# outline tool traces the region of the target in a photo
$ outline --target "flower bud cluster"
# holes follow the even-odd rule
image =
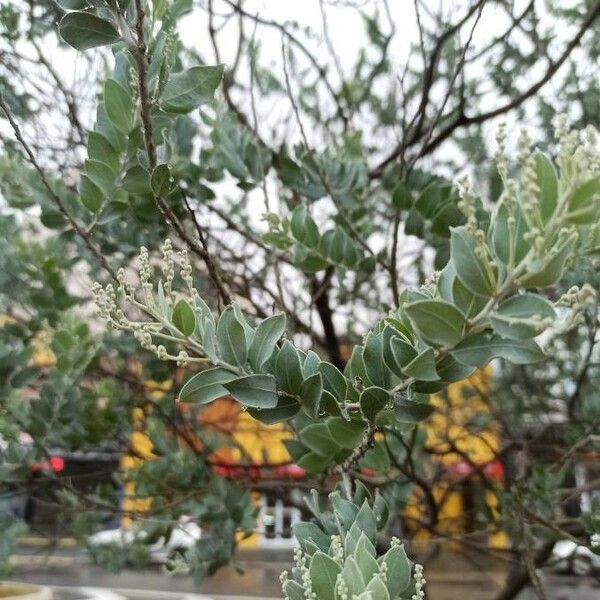
[[[568,170],[568,166],[575,152],[578,145],[578,137],[577,132],[570,129],[566,115],[563,114],[558,116],[555,132],[555,138],[558,142],[558,151],[557,162],[561,171],[561,174]]]
[[[172,285],[175,274],[175,265],[173,257],[173,247],[170,239],[166,239],[161,248],[162,254],[161,270],[164,277],[164,288],[167,295],[170,300],[173,300],[173,296]]]
[[[466,175],[457,180],[455,184],[460,197],[457,206],[466,217],[467,221],[465,225],[465,229],[472,237],[475,243],[474,250],[476,254],[486,265],[490,270],[495,266],[489,255],[488,249],[486,245],[486,235],[479,225],[476,215],[477,207],[476,201],[477,197],[474,191],[469,177]]]
[[[343,566],[344,562],[344,551],[340,535],[331,535],[331,551],[332,557],[339,565]]]
[[[534,236],[541,234],[534,225],[538,222],[539,213],[539,203],[540,189],[536,169],[536,162],[535,157],[532,151],[532,141],[527,131],[523,130],[519,138],[518,147],[518,157],[521,168],[520,197],[523,211],[532,229],[536,229]]]
[[[508,177],[508,162],[506,152],[506,123],[499,123],[496,133],[497,150],[495,156],[495,160],[498,171],[503,181],[506,181]]]
[[[317,600],[316,593],[312,591],[312,583],[308,566],[308,557],[298,546],[294,551],[294,559],[296,567],[300,574],[302,582],[302,586],[304,589],[304,595],[306,600]]]
[[[414,571],[415,588],[415,592],[412,596],[411,600],[424,600],[425,595],[424,588],[426,581],[423,571],[423,566],[419,564],[415,564]]]

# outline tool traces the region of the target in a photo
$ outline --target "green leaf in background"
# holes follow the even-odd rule
[[[304,469],[308,474],[316,474],[323,473],[331,463],[333,456],[323,456],[317,453],[311,451],[303,455],[297,462],[297,465]]]
[[[553,214],[556,207],[558,196],[558,183],[557,174],[554,165],[547,155],[536,151],[535,156],[536,172],[538,184],[540,191],[540,214],[543,222],[546,223]]]
[[[434,352],[432,348],[428,348],[414,358],[403,370],[405,374],[418,380],[423,381],[438,381],[440,378],[435,369]]]
[[[286,340],[283,345],[277,357],[276,366],[276,374],[279,387],[289,393],[297,394],[303,381],[302,368],[298,352],[292,343]]]
[[[115,181],[115,174],[109,166],[103,162],[95,160],[86,160],[84,164],[84,171],[87,176],[102,192],[105,197],[110,197],[113,193]]]
[[[541,296],[531,293],[526,293],[509,298],[500,304],[497,309],[490,317],[491,324],[496,332],[503,337],[511,339],[525,339],[535,337],[541,329],[527,321],[533,317],[544,319],[555,319],[555,310],[550,302]]]
[[[289,600],[305,600],[305,591],[303,587],[299,583],[291,579],[286,582],[285,587],[285,593]]]
[[[485,306],[488,302],[488,298],[474,294],[466,288],[459,278],[455,277],[452,284],[452,290],[453,302],[459,310],[463,313],[466,318],[472,318],[478,314]]]
[[[85,8],[89,5],[86,0],[55,0],[56,3],[62,8],[66,10],[80,10]]]
[[[383,410],[390,400],[390,396],[388,391],[379,387],[373,386],[363,390],[360,397],[360,406],[363,416],[369,421],[374,422],[380,411]]]
[[[318,600],[335,600],[335,588],[338,575],[341,571],[341,567],[333,559],[323,552],[319,551],[313,555],[310,563],[309,572],[312,585],[312,590]]]
[[[395,209],[400,210],[407,210],[411,208],[413,200],[411,192],[407,185],[403,182],[399,182],[394,189],[392,193],[392,205]]]
[[[450,383],[463,380],[470,376],[475,371],[475,367],[464,365],[458,362],[450,355],[444,355],[436,364],[436,370],[441,380],[445,383]]]
[[[72,12],[66,14],[62,19],[59,25],[59,32],[64,41],[77,50],[85,50],[91,48],[115,43],[121,39],[119,33],[111,23],[91,13],[85,12]]]
[[[235,399],[245,406],[256,408],[276,408],[278,401],[275,378],[271,375],[261,374],[254,374],[232,380],[224,383],[224,387],[228,390]]]
[[[585,224],[593,220],[598,213],[598,204],[596,201],[600,196],[600,175],[587,181],[574,191],[569,199],[569,213],[567,217],[569,222],[579,224]]]
[[[297,415],[301,408],[301,405],[297,398],[283,395],[279,395],[277,405],[273,408],[255,408],[249,407],[248,412],[256,419],[266,424],[280,423],[288,420]]]
[[[377,386],[386,388],[389,384],[390,373],[384,361],[383,355],[384,351],[383,346],[384,338],[381,333],[376,334],[372,332],[367,335],[364,344],[363,355],[363,359],[367,373],[371,382]]]
[[[560,248],[553,252],[554,248],[542,259],[536,261],[537,265],[532,265],[529,273],[525,275],[518,280],[519,285],[530,288],[543,288],[554,284],[561,279],[564,271],[567,259],[571,256],[578,239],[578,232],[574,232],[567,239]]]
[[[319,232],[316,223],[308,212],[305,205],[301,204],[294,209],[290,221],[290,229],[295,239],[304,244],[312,248],[316,248],[319,243]]]
[[[399,336],[396,335],[389,338],[389,345],[384,345],[383,354],[383,358],[387,365],[394,373],[400,377],[404,376],[404,368],[413,360],[417,357],[417,352],[414,347],[405,340]],[[384,329],[384,339],[386,333]]]
[[[102,206],[103,196],[101,189],[86,175],[82,175],[79,186],[79,192],[81,200],[84,206],[93,213],[97,213]]]
[[[163,198],[169,194],[171,187],[171,175],[169,167],[166,163],[157,165],[152,173],[151,180],[151,188],[158,197]]]
[[[223,387],[223,384],[235,379],[236,375],[224,369],[218,367],[199,372],[190,378],[183,386],[179,394],[179,398],[181,402],[203,404],[207,404],[218,398],[228,395],[228,390]]]
[[[329,548],[331,540],[329,536],[319,527],[315,523],[309,522],[298,522],[293,525],[293,532],[299,544],[303,548],[305,548],[305,542],[309,541],[315,544],[320,549],[325,552],[327,552]]]
[[[223,79],[224,65],[216,66],[196,66],[182,72],[171,75],[160,99],[160,106],[164,111],[172,113],[187,113],[204,104],[213,100],[215,91]]]
[[[510,340],[490,332],[478,332],[469,336],[459,343],[451,353],[456,360],[466,365],[476,367],[482,367],[493,358],[498,357],[504,358],[516,364],[531,364],[544,359],[544,354],[538,345],[532,340]]]
[[[342,572],[342,576],[347,586],[350,599],[351,598],[356,598],[365,588],[365,582],[361,571],[356,561],[352,555],[346,559]],[[346,543],[351,539],[351,535],[346,535]],[[347,552],[348,554],[350,549],[349,547]]]
[[[527,253],[530,247],[530,241],[526,238],[529,231],[529,226],[521,208],[518,204],[511,204],[510,209],[505,201],[499,207],[493,222],[492,236],[492,245],[495,255],[504,265],[508,265],[513,267],[521,261]],[[511,221],[515,221],[512,225],[508,225]]]
[[[188,337],[194,332],[196,325],[196,317],[194,311],[185,300],[181,299],[177,303],[174,309],[172,317],[172,321],[175,326],[184,336]]]
[[[122,187],[131,194],[138,194],[143,195],[151,192],[150,181],[150,175],[145,168],[138,164],[133,166],[127,170],[122,180]]]
[[[217,324],[216,331],[216,336],[222,359],[229,363],[240,366],[245,364],[247,357],[246,335],[243,326],[236,317],[233,306],[229,306],[222,313]]]
[[[409,423],[417,423],[428,417],[435,409],[432,405],[407,398],[399,398],[394,401],[394,413],[398,422]]]
[[[322,456],[331,457],[339,450],[340,446],[333,438],[326,423],[315,423],[308,426],[301,430],[300,435],[300,441],[311,450]]]
[[[465,286],[473,293],[484,296],[490,296],[494,290],[494,285],[490,278],[483,261],[478,257],[475,251],[475,243],[471,236],[467,233],[464,227],[456,227],[451,230],[451,259],[457,275]]]
[[[348,381],[335,365],[326,361],[322,361],[319,365],[319,369],[322,375],[323,383],[323,388],[328,391],[339,401],[345,400],[348,390]]]
[[[458,343],[462,337],[465,324],[465,319],[463,315],[454,305],[442,300],[422,300],[404,305],[404,310],[411,320],[414,326],[422,336],[424,340],[430,343],[446,347],[452,347]]]
[[[387,573],[393,573],[394,577],[388,577],[386,581],[386,586],[389,592],[391,598],[396,598],[408,588],[411,578],[411,570],[410,563],[403,546],[394,546],[388,550],[386,554],[382,557],[381,562],[385,563],[387,567]]]
[[[314,418],[318,416],[320,408],[320,402],[323,388],[322,381],[322,377],[321,373],[315,373],[303,381],[299,392],[302,402],[302,406],[308,415]]]
[[[276,314],[265,319],[258,325],[248,351],[248,359],[251,365],[255,370],[259,370],[265,362],[270,358],[274,351],[277,343],[285,331],[286,319],[284,314]]]
[[[119,168],[120,158],[118,153],[105,136],[92,130],[88,135],[88,154],[89,158],[104,163],[116,174]]]
[[[365,591],[371,594],[371,600],[390,600],[389,594],[385,584],[381,576],[376,574],[369,582]]]
[[[327,425],[331,436],[339,446],[348,449],[354,449],[360,444],[365,430],[365,423],[361,420],[356,419],[349,421],[342,417],[334,417],[327,420]]]
[[[130,93],[119,83],[113,79],[108,78],[104,85],[104,103],[106,112],[110,120],[119,131],[125,134],[129,133],[133,124],[133,115],[134,105]]]

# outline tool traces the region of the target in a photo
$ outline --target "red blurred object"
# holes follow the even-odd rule
[[[249,465],[223,464],[213,465],[214,473],[219,476],[232,478],[241,477],[249,477],[253,479],[274,479],[272,477],[290,479],[300,479],[304,477],[305,473],[304,469],[295,464],[287,464],[274,467],[265,467]]]
[[[65,460],[61,457],[51,457],[50,461],[50,466],[53,472],[56,473],[63,471],[65,464]]]
[[[479,465],[473,465],[466,461],[459,461],[445,465],[447,471],[451,474],[461,476],[468,476],[473,474]],[[483,474],[488,477],[493,478],[502,478],[504,475],[504,468],[500,460],[496,459],[486,464],[483,469]]]
[[[277,467],[276,471],[277,475],[281,477],[285,477],[295,479],[300,479],[305,476],[305,472],[303,468],[295,464],[290,464],[288,465],[284,465]]]
[[[55,473],[59,473],[64,470],[65,464],[65,460],[61,457],[53,456],[47,461],[38,462],[31,465],[31,469],[33,472],[46,471],[51,471]]]

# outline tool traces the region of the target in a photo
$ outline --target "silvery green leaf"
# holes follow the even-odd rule
[[[495,331],[503,337],[511,339],[525,339],[535,337],[540,331],[539,327],[530,323],[532,317],[544,319],[554,319],[556,315],[555,310],[550,302],[541,296],[530,293],[513,296],[502,302],[491,316],[490,320]]]
[[[474,367],[482,367],[493,358],[498,357],[504,358],[516,364],[531,364],[543,360],[544,354],[538,345],[532,340],[510,340],[488,331],[472,334],[459,343],[451,353],[455,359],[463,364]]]
[[[318,416],[320,408],[320,402],[323,388],[322,383],[322,377],[320,373],[315,373],[304,380],[300,388],[299,394],[302,400],[302,407],[308,415],[314,418]]]
[[[184,336],[188,337],[193,334],[196,326],[196,319],[194,311],[185,300],[181,299],[177,303],[174,308],[172,318],[172,323]]]
[[[114,26],[108,21],[88,12],[70,12],[63,17],[59,25],[59,31],[60,35],[66,43],[78,50],[84,50],[96,47],[115,43],[121,39],[120,35]]]
[[[224,383],[224,386],[233,397],[245,406],[256,408],[262,408],[267,409],[277,407],[278,398],[275,379],[272,375],[260,374],[255,374],[233,379]]]
[[[361,441],[367,424],[361,419],[355,419],[350,421],[343,417],[332,417],[327,420],[327,426],[333,440],[340,446],[347,449],[353,449],[357,447]]]
[[[323,552],[319,551],[312,556],[309,569],[309,573],[313,591],[319,600],[335,600],[335,587],[338,575],[341,571],[341,567],[333,559]]]
[[[339,450],[340,446],[334,439],[326,423],[314,423],[306,427],[300,431],[300,441],[314,452],[325,457],[331,457]]]
[[[298,352],[291,342],[286,340],[282,346],[277,357],[275,370],[279,387],[286,392],[296,394],[298,393],[303,380],[302,368],[300,358]]]
[[[104,88],[104,104],[106,112],[110,120],[119,131],[125,134],[129,133],[133,124],[133,114],[134,106],[132,98],[130,94],[121,84],[110,78],[105,81]]]
[[[233,307],[229,306],[222,313],[217,324],[216,331],[216,337],[220,353],[223,360],[228,363],[240,366],[245,364],[247,357],[246,334],[243,326],[236,317]]]
[[[387,588],[381,576],[377,574],[370,580],[367,586],[366,591],[371,593],[372,600],[390,600],[390,596],[388,592]]]
[[[286,320],[284,314],[277,314],[264,319],[258,326],[254,334],[248,353],[248,359],[250,363],[255,370],[260,370],[263,365],[273,353],[276,345],[285,330]]]
[[[354,557],[352,556],[347,556],[342,572],[342,576],[348,588],[349,596],[352,597],[359,594],[365,590],[365,582],[361,571]]]
[[[187,113],[203,104],[212,101],[216,90],[223,78],[224,65],[211,66],[203,65],[194,67],[179,73],[171,74],[160,99],[160,106],[164,111],[172,113]]]
[[[380,562],[385,563],[387,567],[387,573],[394,575],[388,577],[385,583],[391,598],[396,598],[410,586],[411,576],[411,569],[409,561],[403,546],[394,546],[388,550],[386,554],[380,558]]]
[[[324,389],[330,392],[339,402],[346,398],[348,384],[347,380],[337,367],[331,363],[326,361],[321,361],[319,364],[319,370],[322,376]]]
[[[458,343],[462,337],[466,323],[464,315],[452,304],[444,300],[422,300],[404,305],[404,309],[416,329],[426,342],[445,347],[452,347]]]
[[[328,551],[331,541],[330,537],[318,526],[314,523],[310,522],[300,522],[293,525],[293,532],[300,546],[304,546],[305,541],[312,541],[321,551],[326,552]]]
[[[390,400],[390,396],[388,391],[379,387],[373,386],[364,389],[360,396],[360,406],[362,414],[368,421],[374,422],[380,411],[384,409]]]
[[[432,348],[428,348],[416,356],[410,363],[408,363],[403,369],[404,374],[420,381],[436,381],[440,379],[435,368],[434,353]]]
[[[540,189],[540,215],[544,223],[548,222],[555,210],[557,204],[558,194],[558,180],[556,170],[552,162],[547,155],[538,151],[534,154],[536,168],[537,182]]]
[[[235,379],[236,375],[224,369],[218,367],[199,372],[190,378],[183,386],[179,394],[179,398],[181,402],[203,404],[207,404],[218,398],[229,395],[223,384]]]
[[[384,362],[383,335],[370,332],[365,339],[362,357],[369,379],[374,385],[385,388],[388,387],[390,379],[390,371]]]
[[[475,294],[486,296],[491,296],[494,291],[494,284],[483,262],[477,255],[475,251],[475,242],[467,232],[464,227],[456,227],[451,230],[451,259],[457,275],[468,289]]]

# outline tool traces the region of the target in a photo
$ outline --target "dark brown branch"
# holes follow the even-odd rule
[[[418,158],[428,155],[453,134],[456,129],[474,124],[481,124],[491,119],[509,112],[519,107],[527,100],[535,95],[544,85],[550,81],[580,42],[585,33],[590,29],[600,15],[600,2],[598,0],[590,10],[573,39],[567,44],[559,57],[555,60],[550,60],[543,76],[536,82],[516,97],[495,109],[469,117],[462,110],[455,119],[451,122],[426,144],[421,149],[417,154]],[[413,145],[421,139],[413,134],[408,141],[400,143],[391,154],[370,171],[370,177],[375,178],[381,177],[386,167],[400,156],[405,148]],[[427,73],[431,70],[431,66],[425,74],[427,84]]]
[[[344,368],[344,361],[341,356],[339,340],[333,322],[333,312],[330,305],[329,296],[329,290],[331,279],[334,273],[334,267],[330,266],[326,270],[322,280],[320,282],[315,275],[311,280],[311,292],[313,296],[313,303],[321,321],[324,333],[324,337],[323,342],[332,363],[340,369]]]
[[[145,147],[149,163],[150,173],[154,170],[157,164],[156,148],[154,144],[151,118],[150,113],[151,107],[147,87],[147,50],[145,41],[143,0],[135,0],[136,14],[135,29],[137,41],[132,53],[135,61],[137,74],[137,82],[140,98],[140,110]],[[189,248],[203,260],[207,268],[211,280],[224,303],[229,304],[232,299],[219,274],[217,268],[207,247],[206,242],[198,223],[194,220],[199,235],[200,245],[188,235],[184,227],[168,204],[157,194],[153,194],[154,201],[163,215],[172,225],[179,237],[187,244]]]
[[[530,572],[526,565],[521,565],[506,583],[503,589],[495,596],[494,600],[512,600],[526,587],[530,580]],[[555,542],[546,542],[535,554],[532,558],[532,565],[536,568],[543,566],[552,554]]]

